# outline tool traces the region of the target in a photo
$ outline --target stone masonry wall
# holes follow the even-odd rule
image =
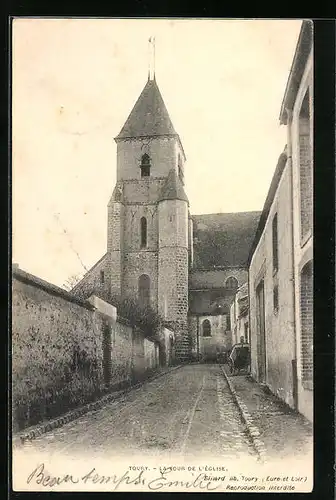
[[[149,275],[150,280],[150,304],[156,311],[157,307],[157,278],[158,274],[157,251],[158,238],[156,205],[132,205],[128,204],[125,208],[124,247],[122,277],[122,292],[124,296],[130,296],[137,300],[138,296],[138,285],[139,277],[143,274]],[[141,249],[141,238],[140,223],[141,217],[146,217],[147,223],[147,246]]]
[[[29,414],[37,421],[48,416],[49,412],[58,411],[55,407],[60,406],[59,410],[80,404],[101,392],[104,385],[103,371],[102,320],[91,305],[83,302],[69,300],[70,295],[60,289],[60,294],[56,295],[47,288],[43,289],[32,281],[24,281],[14,277],[12,288],[12,382],[13,414],[15,426],[21,421],[35,422],[30,420]]]
[[[216,360],[217,354],[227,352],[232,346],[232,338],[231,333],[228,329],[228,320],[227,315],[189,315],[189,331],[191,336],[193,357],[197,359],[201,359],[205,361],[212,360]],[[202,326],[204,320],[208,320],[211,325],[211,336],[205,337],[203,335],[203,330]]]
[[[158,247],[158,231],[157,208],[155,205],[142,205],[136,204],[132,205],[130,204],[125,206],[124,227],[124,246],[123,248],[124,252],[137,252],[147,250],[157,251]],[[145,249],[141,249],[141,233],[140,222],[142,217],[145,217],[147,222],[147,244]]]
[[[122,290],[123,296],[128,296],[138,300],[138,283],[139,277],[143,274],[147,274],[150,279],[150,303],[154,310],[157,311],[158,285],[158,267],[157,252],[145,251],[146,250],[138,252],[132,252],[124,254],[123,267],[123,273]]]
[[[188,207],[186,201],[176,200],[165,200],[159,203],[158,212],[159,236],[159,248],[176,246],[188,248]]]
[[[189,314],[188,317],[188,330],[189,336],[191,340],[191,350],[192,356],[195,360],[196,359],[199,346],[198,343],[197,335],[198,329],[198,317],[195,315]]]
[[[189,357],[190,347],[190,341],[188,333],[188,324],[187,320],[188,308],[188,252],[187,248],[176,247],[178,248],[164,248],[159,250],[159,274],[158,287],[159,313],[164,319],[170,323],[172,328],[176,333],[176,342],[175,351],[178,358],[183,359]]]
[[[165,248],[160,250],[159,255],[159,278],[158,282],[159,296],[159,314],[168,321],[178,321],[187,324],[188,300],[188,267],[187,269],[188,253],[186,248]]]
[[[172,323],[172,327],[176,332],[176,344],[175,348],[176,356],[181,359],[187,358],[190,353],[190,341],[188,333],[188,323],[187,319],[188,309],[188,207],[186,202],[179,200],[167,200],[160,203],[158,208],[159,228],[158,285],[158,313],[166,320]]]
[[[232,342],[231,333],[227,331],[227,315],[218,315],[216,316],[199,316],[199,329],[198,333],[199,337],[199,352],[204,360],[215,360],[217,353],[227,352],[232,346]],[[207,337],[203,336],[203,320],[208,320],[211,325],[211,336]]]
[[[123,186],[124,200],[125,204],[132,204],[145,205],[156,204],[158,198],[162,188],[165,182],[165,178],[143,177],[144,178],[133,180],[127,180],[123,181]]]
[[[145,338],[140,329],[131,327],[127,320],[117,317],[116,307],[95,296],[91,296],[88,301],[84,301],[66,291],[19,270],[13,277],[12,308],[12,378],[13,416],[14,430],[37,423],[43,419],[57,416],[72,408],[97,398],[106,391],[126,386],[143,379],[159,366],[159,343]],[[171,364],[173,357],[172,346],[168,339],[173,333],[164,327],[162,334],[165,344],[163,364]]]
[[[117,180],[141,179],[141,172],[140,168],[141,158],[144,153],[148,154],[151,160],[151,177],[166,177],[171,168],[177,168],[176,153],[176,149],[175,145],[177,141],[174,137],[160,138],[136,139],[118,141],[117,148]]]
[[[111,335],[111,383],[131,383],[132,375],[132,337],[133,331],[132,327],[123,322],[117,321],[112,323],[110,331]]]
[[[226,269],[203,270],[195,269],[191,269],[189,279],[189,285],[191,289],[200,289],[217,288],[224,287],[227,279],[232,276],[236,278],[238,282],[239,286],[246,282],[248,277],[248,273],[247,269],[241,268],[224,268]]]
[[[107,242],[109,258],[108,277],[110,288],[110,294],[119,296],[121,294],[122,278],[122,254],[123,244],[124,208],[122,204],[118,202],[111,202],[108,208],[108,244]]]
[[[215,306],[220,305],[223,309],[223,311],[227,312],[234,297],[234,291],[231,292],[225,289],[217,290],[206,289],[201,291],[189,291],[189,309],[190,313],[195,314],[209,314],[213,313]]]

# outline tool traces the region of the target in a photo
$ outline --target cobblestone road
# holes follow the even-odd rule
[[[26,445],[31,451],[46,452],[52,456],[79,454],[91,457],[100,456],[117,456],[135,454],[155,456],[197,455],[231,459],[243,457],[255,461],[256,457],[248,438],[238,410],[219,366],[215,365],[189,365],[169,373],[130,392],[124,397],[61,427],[45,434]]]

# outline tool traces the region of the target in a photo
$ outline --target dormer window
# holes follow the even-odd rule
[[[150,159],[149,155],[145,153],[142,157],[141,159],[141,163],[140,167],[141,171],[141,177],[145,177],[150,176],[150,168],[151,166]]]

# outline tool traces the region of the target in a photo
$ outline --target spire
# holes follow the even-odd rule
[[[160,92],[155,79],[150,79],[150,74],[148,80],[144,88],[134,106],[122,129],[116,139],[132,138],[139,137],[167,136],[177,136]]]

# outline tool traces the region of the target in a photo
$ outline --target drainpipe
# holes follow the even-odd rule
[[[293,175],[292,146],[292,136],[291,132],[293,115],[292,110],[286,108],[287,118],[287,161],[289,162],[291,193],[290,207],[291,211],[291,227],[292,261],[292,283],[293,305],[293,317],[294,339],[294,353],[292,363],[292,370],[295,394],[293,393],[295,410],[298,406],[298,385],[297,362],[297,335],[296,312],[295,280],[295,267],[294,244],[294,190]]]

